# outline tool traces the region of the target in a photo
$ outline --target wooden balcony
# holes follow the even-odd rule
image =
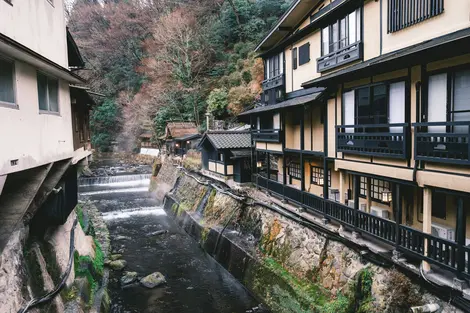
[[[415,131],[415,149],[414,154],[416,160],[429,161],[431,162],[470,165],[470,121],[468,122],[441,122],[419,123],[413,124]]]
[[[339,223],[348,229],[371,236],[383,242],[392,246],[402,252],[420,260],[436,264],[447,270],[460,274],[470,278],[470,247],[460,246],[455,242],[440,238],[409,227],[404,225],[398,225],[392,220],[379,217],[315,195],[280,183],[261,176],[257,175],[257,186],[266,190],[288,201],[301,206],[307,210],[314,212]]]
[[[279,143],[281,139],[281,130],[279,129],[262,129],[260,130],[252,130],[252,137],[254,141],[269,142]]]
[[[336,126],[336,146],[337,152],[360,155],[375,156],[401,159],[405,159],[409,158],[409,152],[408,143],[409,139],[407,122],[398,124],[379,124],[357,125],[346,125]]]
[[[363,57],[363,45],[361,41],[355,42],[357,43],[352,44],[321,57],[317,59],[317,71],[321,72],[335,68],[352,62],[357,60],[361,60]]]
[[[267,79],[262,82],[262,86],[263,90],[264,91],[278,87],[283,86],[285,82],[284,74],[280,74],[268,79]]]

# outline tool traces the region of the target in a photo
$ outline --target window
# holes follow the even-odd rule
[[[15,105],[14,79],[14,62],[10,61],[0,58],[0,103]]]
[[[438,15],[444,12],[444,0],[421,0],[407,1],[403,4],[403,0],[388,0],[388,33],[395,32],[423,21]]]
[[[292,61],[293,65],[292,65],[294,70],[297,69],[297,48],[293,48],[292,51]]]
[[[428,92],[427,115],[423,115],[423,120],[430,122],[463,121],[470,121],[470,69],[466,69],[458,71],[433,75],[428,78]],[[446,133],[446,126],[429,126],[427,131],[437,133]],[[468,131],[468,126],[467,125],[455,126],[451,131],[458,133],[464,133]]]
[[[38,72],[37,75],[38,92],[39,102],[39,107],[40,111],[59,112],[58,93],[58,80],[47,76]]]
[[[371,198],[375,201],[382,202],[383,197],[382,196],[383,192],[388,191],[390,191],[390,183],[387,181],[371,178]],[[365,197],[367,197],[367,177],[361,177],[360,180],[360,196]]]
[[[405,81],[395,83],[383,84],[364,87],[343,93],[343,125],[349,125],[374,124],[386,124],[405,123]],[[375,129],[367,129],[372,132],[379,131],[402,132],[404,127],[395,126],[388,129],[379,128]],[[354,132],[354,128],[346,128],[346,132]]]
[[[218,158],[219,161],[223,162],[224,160],[224,154],[223,153],[219,153]]]
[[[446,200],[447,198],[445,193],[440,192],[432,191],[432,216],[438,218],[442,219],[446,219]]]
[[[268,79],[273,78],[282,74],[283,74],[283,53],[282,53],[275,55],[265,60],[265,79]]]
[[[322,29],[322,46],[321,48],[322,52],[322,56],[327,55],[357,42],[360,40],[360,32],[361,28],[360,21],[360,9],[356,9],[356,10],[326,27]]]
[[[310,43],[307,43],[299,47],[299,66],[300,66],[309,62],[310,60]]]
[[[301,180],[301,174],[300,163],[295,163],[293,162],[289,164],[288,169],[288,173],[291,178],[295,178],[296,179]]]
[[[311,166],[311,183],[316,185],[323,186],[324,184],[324,169],[320,167]],[[328,173],[328,187],[331,187],[331,171],[329,168]]]

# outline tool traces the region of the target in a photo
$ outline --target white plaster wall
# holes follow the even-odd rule
[[[68,82],[59,80],[59,114],[39,114],[37,83],[37,73],[36,69],[24,63],[15,61],[16,103],[19,109],[0,106],[0,175],[18,171],[55,161],[73,156],[73,148],[72,125],[70,96]],[[10,161],[18,159],[18,165],[11,167]]]
[[[63,0],[13,0],[11,5],[2,0],[0,3],[0,32],[36,52],[56,63],[66,68],[68,67],[66,37],[66,26]]]

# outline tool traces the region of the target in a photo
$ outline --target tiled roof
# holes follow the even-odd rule
[[[252,157],[251,156],[251,149],[234,149],[236,150],[231,150],[231,152],[233,156],[231,159],[244,158]]]
[[[169,122],[167,124],[165,136],[167,138],[175,138],[182,137],[188,135],[198,134],[199,132],[197,126],[194,122]]]
[[[201,145],[207,138],[213,146],[217,149],[228,149],[247,148],[251,148],[251,133],[248,131],[210,131],[206,133],[201,141]]]

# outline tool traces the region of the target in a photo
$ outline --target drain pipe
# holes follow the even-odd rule
[[[437,304],[427,304],[423,306],[421,306],[411,307],[410,312],[413,313],[423,313],[428,312],[432,313],[433,312],[437,312],[440,308],[441,307]]]

